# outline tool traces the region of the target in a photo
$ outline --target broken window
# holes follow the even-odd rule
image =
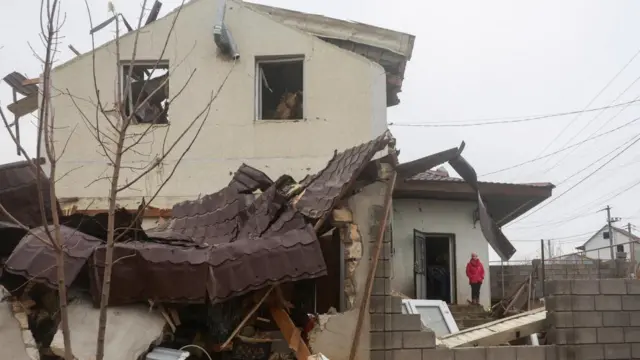
[[[256,118],[259,120],[298,120],[303,119],[303,66],[304,58],[271,59],[256,60]]]
[[[133,118],[136,124],[168,124],[168,107],[169,83],[168,79],[169,73],[169,63],[164,61],[157,63],[154,61],[150,62],[136,62],[133,64],[129,63],[122,65],[124,110],[126,116],[130,115],[133,108],[134,116]],[[128,76],[131,69],[131,77]]]

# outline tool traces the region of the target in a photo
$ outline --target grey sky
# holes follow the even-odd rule
[[[413,57],[408,66],[400,106],[389,109],[388,120],[395,123],[455,122],[546,114],[584,109],[590,101],[631,58],[640,48],[640,44],[632,40],[640,29],[636,16],[640,11],[640,1],[532,1],[527,3],[508,1],[420,1],[398,0],[393,2],[378,0],[357,1],[329,0],[321,1],[263,0],[255,2],[386,27],[417,35]],[[505,232],[518,248],[517,258],[536,256],[539,239],[565,237],[595,231],[604,224],[605,214],[595,212],[608,203],[613,207],[613,215],[624,218],[621,223],[640,223],[639,186],[609,201],[612,196],[639,181],[640,143],[562,197],[534,214],[505,228]],[[402,162],[466,142],[465,155],[480,175],[534,158],[573,120],[575,116],[563,116],[515,124],[447,128],[392,126],[391,130],[398,139]],[[39,52],[42,47],[37,37],[39,1],[27,1],[7,1],[0,12],[0,75],[16,70],[33,77],[39,74],[40,66],[28,46],[29,41]],[[585,144],[565,158],[566,152],[528,165],[482,178],[489,181],[549,182],[558,183],[636,135],[640,127],[636,124]],[[591,122],[571,143],[582,140],[602,126],[601,133],[640,116],[639,106],[634,104],[615,117],[622,107],[599,112],[584,113],[546,151],[557,150]],[[66,45],[72,44],[83,53],[91,47],[86,11],[82,1],[62,0],[67,17],[59,59],[66,60],[72,56]],[[640,55],[590,107],[607,106],[640,76]],[[20,160],[4,128],[0,133],[0,163]],[[139,1],[117,0],[113,3],[133,24],[139,12]],[[98,23],[107,17],[107,1],[90,0],[94,21]],[[556,187],[555,194],[560,194],[594,170],[604,160]],[[34,126],[25,120],[21,129],[24,144],[30,149],[34,149]],[[556,239],[567,253],[590,236]],[[615,102],[631,101],[640,95],[640,83],[634,85]],[[3,83],[0,87],[0,102],[4,106],[12,101],[9,87]],[[165,0],[161,16],[181,2]],[[98,35],[98,44],[109,40],[114,34],[105,30]],[[544,172],[561,159],[561,163],[550,171]]]

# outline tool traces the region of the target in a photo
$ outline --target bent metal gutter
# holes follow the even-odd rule
[[[219,7],[216,13],[216,21],[213,30],[214,41],[217,47],[225,54],[230,56],[233,60],[237,60],[240,56],[235,42],[231,33],[225,23],[226,0],[219,0]]]

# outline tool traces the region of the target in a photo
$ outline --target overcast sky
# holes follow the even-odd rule
[[[510,1],[440,1],[326,0],[322,1],[262,0],[264,4],[366,23],[413,34],[416,38],[413,56],[407,67],[400,105],[389,109],[388,118],[401,150],[401,161],[407,161],[466,142],[465,156],[480,175],[521,163],[614,128],[640,116],[640,107],[635,104],[573,115],[555,116],[528,121],[475,126],[433,127],[428,123],[462,124],[520,119],[608,106],[632,101],[640,96],[640,55],[619,73],[640,49],[640,42],[633,40],[640,31],[640,1],[531,1],[527,3]],[[640,121],[572,149],[524,166],[482,177],[482,180],[506,182],[552,182],[559,185],[554,191],[554,197],[561,196],[536,212],[505,227],[505,232],[519,250],[515,258],[536,257],[540,238],[551,239],[566,252],[572,251],[605,223],[605,213],[596,211],[609,204],[613,207],[612,215],[623,218],[618,225],[640,224],[640,186],[633,187],[640,179],[640,144],[634,145],[589,178],[582,180],[624,148],[615,149],[636,136],[640,130]],[[39,0],[5,1],[0,12],[0,75],[17,70],[34,78],[41,71],[28,43],[41,52],[42,47],[38,39]],[[60,62],[73,56],[65,45],[72,44],[82,53],[90,48],[87,17],[83,0],[62,0],[66,18]],[[4,128],[0,133],[0,163],[20,160]],[[139,12],[139,1],[115,0],[114,4],[133,23]],[[24,144],[31,149],[35,147],[35,128],[30,119],[21,128]],[[107,18],[107,1],[90,0],[95,22]],[[0,102],[4,110],[11,101],[10,88],[3,82],[0,86]],[[172,9],[181,1],[165,0],[161,16]],[[107,41],[114,35],[107,30],[98,34],[99,43]]]

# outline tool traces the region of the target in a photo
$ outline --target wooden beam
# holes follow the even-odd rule
[[[17,117],[21,117],[30,113],[38,109],[38,93],[36,92],[15,102],[7,106],[7,109],[11,112]]]
[[[39,76],[38,78],[26,79],[22,82],[22,85],[26,86],[29,85],[36,85],[40,83],[41,82],[41,78]]]
[[[307,360],[311,354],[309,349],[301,337],[300,330],[295,325],[285,310],[279,307],[270,307],[270,313],[283,335],[284,339],[286,339],[291,349],[295,352],[297,360]]]

